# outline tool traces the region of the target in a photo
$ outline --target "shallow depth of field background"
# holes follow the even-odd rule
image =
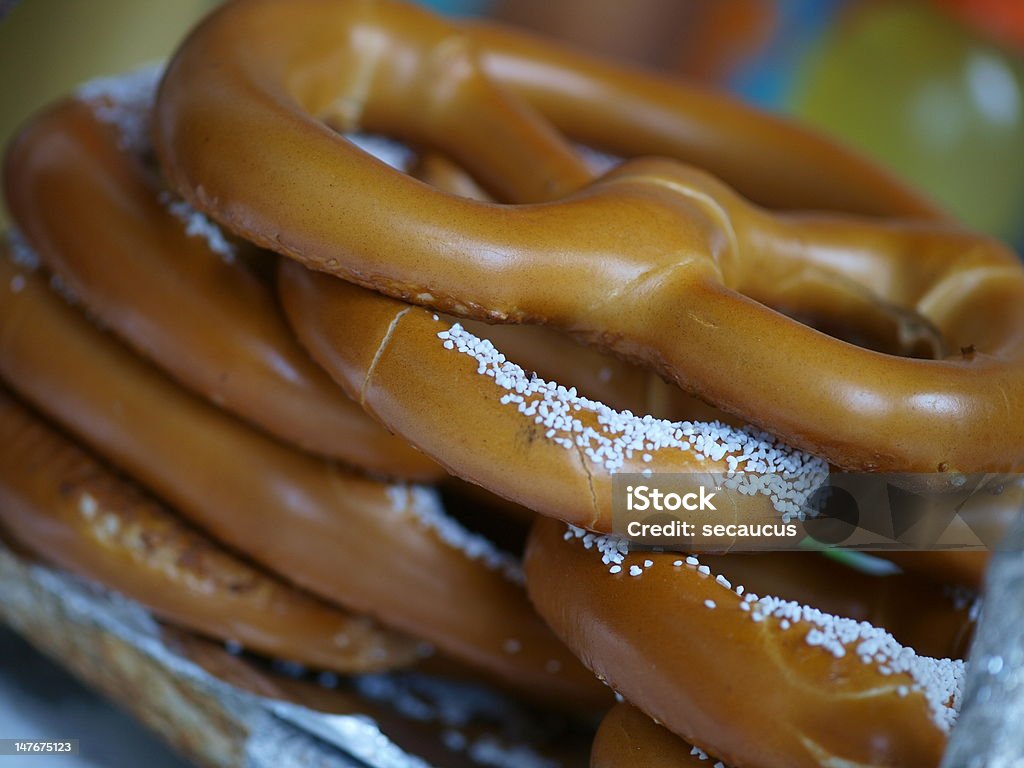
[[[1024,241],[1024,3],[1019,0],[624,0],[421,0],[421,4],[455,15],[486,15],[513,22],[622,60],[657,69],[671,77],[729,91],[764,108],[794,115],[860,148],[921,187],[967,224],[1021,245]],[[8,8],[0,33],[0,143],[5,141],[31,111],[85,78],[117,72],[167,55],[195,18],[216,5],[216,0],[0,0],[0,13]]]

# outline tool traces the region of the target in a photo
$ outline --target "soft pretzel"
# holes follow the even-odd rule
[[[481,154],[503,163],[510,173],[487,173],[485,186],[502,190],[512,178],[542,190],[563,184],[545,178],[545,168],[516,167],[513,147],[523,147],[524,139],[509,123],[522,117],[526,102],[564,133],[587,144],[624,157],[653,154],[678,158],[706,169],[760,204],[777,207],[936,218],[943,213],[888,173],[816,134],[720,95],[584,55],[512,29],[477,23],[454,25],[409,4],[390,2],[362,3],[349,0],[304,0],[300,4],[266,0],[236,1],[206,19],[186,43],[165,86],[164,108],[193,110],[205,102],[213,112],[203,126],[250,125],[267,119],[280,130],[251,137],[267,149],[294,129],[295,148],[329,138],[299,111],[304,110],[346,131],[361,127],[412,139],[430,131],[428,146],[439,142],[455,161],[471,169],[468,161]],[[185,117],[164,115],[177,125],[158,126],[158,131],[182,131],[182,142],[199,142],[205,127],[186,132]],[[307,146],[286,175],[304,178],[314,147]],[[239,92],[247,86],[265,98],[257,105]],[[564,166],[575,167],[580,183],[587,181],[579,166],[563,157]],[[236,107],[253,106],[251,114],[239,116]],[[274,119],[289,114],[287,129]],[[539,148],[550,146],[550,140],[538,136]],[[493,107],[493,112],[463,107]]]
[[[761,473],[776,473],[781,483],[754,495],[729,494],[730,509],[692,513],[694,522],[716,522],[768,520],[799,512],[808,493],[818,487],[828,471],[824,462],[791,449],[752,429],[742,430],[719,423],[676,423],[619,412],[537,378],[508,362],[489,343],[421,308],[413,307],[283,260],[278,274],[283,306],[302,342],[318,362],[376,418],[462,478],[545,515],[596,530],[611,531],[612,477],[614,472],[680,472],[724,474],[743,466]]]
[[[361,407],[453,473],[549,516],[608,531],[611,474],[618,471],[777,474],[778,480],[713,516],[761,520],[798,513],[832,462],[846,468],[936,471],[1008,471],[1024,463],[1022,336],[1024,271],[1001,245],[954,229],[933,206],[855,157],[795,128],[718,99],[488,27],[455,27],[389,0],[234,0],[206,20],[178,52],[163,83],[154,128],[163,171],[183,197],[234,233],[281,254],[277,289],[299,341],[357,403],[341,401],[320,371],[304,371],[328,402]],[[959,705],[960,661],[971,631],[967,608],[915,576],[868,577],[809,554],[706,557],[633,553],[619,540],[541,519],[532,532],[527,564],[529,593],[545,620],[592,671],[642,710],[613,709],[594,748],[623,765],[694,759],[673,733],[736,765],[934,765]],[[505,558],[443,517],[431,490],[358,479],[250,428],[170,382],[56,299],[41,279],[0,262],[0,373],[49,415],[229,546],[329,601],[368,613],[533,697],[573,705],[602,703],[601,691],[530,610]],[[213,343],[174,324],[180,307],[200,296],[215,306],[202,317],[222,344],[270,342],[269,350],[303,361],[264,283],[216,258],[219,230],[202,246],[166,210],[137,155],[147,142],[112,131],[103,114],[120,106],[95,89],[45,116],[12,152],[6,191],[24,210],[16,214],[47,262],[97,316],[186,385],[217,401]],[[266,410],[225,398],[226,407],[275,436],[381,474],[434,477],[437,467],[407,448],[393,471],[380,442],[361,452],[300,407],[294,418],[282,400],[298,392],[279,381]],[[430,186],[379,163],[331,131],[378,130],[427,151],[413,172]],[[443,311],[474,320],[546,325],[624,358],[608,364],[531,329],[522,334],[451,321]],[[660,155],[670,159],[627,160],[601,175],[562,134],[621,156]],[[93,215],[73,229],[44,211],[51,189]],[[73,247],[84,230],[116,248],[116,270]],[[710,401],[704,412],[651,382],[650,370]],[[157,338],[175,336],[158,352],[122,318],[139,312]],[[623,754],[608,728],[634,731],[642,754]],[[833,216],[769,212],[740,197],[774,208],[833,210]],[[918,221],[884,222],[849,216],[901,215]],[[565,375],[587,395],[544,380]],[[510,364],[485,335],[525,366]],[[155,234],[174,231],[170,249]],[[754,598],[740,583],[775,597]]]
[[[620,410],[652,415],[672,421],[680,420],[734,422],[728,415],[685,393],[650,372],[581,344],[541,326],[486,325],[479,322],[463,320],[462,325],[476,336],[487,339],[525,370],[549,381],[571,381],[581,395]],[[492,200],[463,169],[445,157],[433,152],[426,152],[407,168],[412,175],[448,193],[478,200]],[[943,553],[943,557],[920,559],[909,553],[900,553],[903,565],[927,572],[932,571],[943,583],[965,581],[976,587],[976,568],[985,566],[984,553]],[[830,284],[823,281],[821,291],[801,294],[797,303],[790,303],[790,310],[809,319],[815,314],[809,300],[824,306],[837,300],[848,301],[850,297],[829,290]],[[310,321],[305,302],[299,301],[293,313],[296,329],[318,350],[325,344],[316,341],[322,334],[322,326]],[[858,316],[856,304],[846,309],[854,326],[860,328],[861,341],[870,339],[862,321],[884,318],[877,313]],[[613,167],[613,158],[585,155],[591,166]],[[460,493],[472,494],[476,488],[487,498],[489,492],[470,482],[457,486]],[[847,336],[855,336],[849,323],[836,329]],[[502,507],[509,510],[526,510],[518,504],[506,504]],[[389,159],[395,152],[389,151],[378,158]],[[882,334],[875,334],[876,343],[883,338]],[[434,444],[437,450],[444,450],[443,446]]]
[[[607,404],[616,409],[654,415],[668,420],[717,421],[743,426],[726,414],[668,384],[649,372],[555,334],[540,326],[487,325],[472,321],[463,321],[463,325],[476,336],[488,339],[505,355],[525,369],[547,380],[572,382],[584,397]],[[883,555],[907,570],[927,574],[944,584],[958,584],[979,590],[989,557],[986,551],[955,551],[886,551]],[[449,160],[435,153],[425,153],[412,168],[413,175],[449,193],[482,200],[489,198],[463,170]],[[988,527],[995,525],[1002,530],[1019,511],[1023,489],[1018,481],[1003,488],[997,499],[986,499]],[[871,330],[863,322],[885,322],[886,314],[875,312],[858,316],[856,305],[847,307],[852,322],[834,329],[834,335],[859,336],[862,343],[872,339]],[[849,301],[853,296],[829,290],[830,284],[822,282],[823,290],[801,295],[799,305],[790,305],[793,313],[809,319],[815,314],[811,301],[823,302]],[[887,331],[876,324],[873,338],[876,344],[899,340],[895,321]],[[973,530],[978,531],[979,522],[975,517],[970,524]],[[998,538],[998,532],[990,531],[988,541]]]
[[[932,357],[942,354],[942,341],[937,331],[920,316],[893,306],[879,299],[863,287],[832,272],[806,265],[797,279],[761,287],[764,292],[759,298],[788,315],[837,337],[882,352]],[[408,170],[414,176],[449,194],[489,202],[494,201],[468,173],[443,156],[427,151]],[[609,170],[621,161],[609,156],[598,156],[586,146],[579,148],[592,172],[597,173]],[[726,415],[691,396],[687,405],[689,419],[699,418],[693,412],[714,410],[717,419]],[[505,337],[515,342],[521,335],[501,331],[501,326],[492,326],[485,336],[505,347]],[[531,203],[535,201],[527,197],[510,197],[503,202]],[[676,387],[671,387],[678,398],[681,393]]]
[[[517,325],[488,325],[479,321],[463,320],[463,326],[476,335],[489,340],[524,368],[548,380],[571,381],[585,397],[607,404],[616,409],[654,415],[670,420],[733,421],[729,415],[667,383],[661,377],[543,326]],[[430,151],[420,155],[408,170],[412,175],[447,193],[478,200],[491,199],[464,170],[445,157]]]
[[[870,215],[896,215],[917,218],[944,218],[944,212],[885,170],[865,162],[863,158],[811,130],[760,111],[724,95],[585,54],[510,27],[470,21],[459,30],[470,34],[487,75],[527,102],[562,132],[589,146],[625,157],[648,155],[675,157],[707,170],[759,204],[778,208],[846,211]]]
[[[893,635],[867,622],[833,616],[828,610],[841,607],[845,616],[881,618],[900,636],[920,644],[930,636],[932,649],[950,651],[961,645],[958,627],[965,613],[924,593],[917,584],[894,584],[887,608],[877,613],[878,594],[816,562],[811,569],[798,560],[811,554],[730,556],[713,559],[658,553],[623,553],[620,542],[579,531],[574,533],[555,521],[539,519],[531,537],[526,562],[528,587],[534,603],[553,628],[595,673],[656,721],[729,764],[795,768],[825,765],[937,766],[958,705],[964,662],[926,657],[897,642]],[[758,596],[762,574],[774,574],[781,597]],[[787,596],[813,597],[811,609]],[[758,567],[758,559],[775,559],[770,567]]]
[[[435,152],[424,152],[419,155],[411,166],[405,170],[414,177],[446,193],[483,202],[494,202],[493,198],[467,173],[448,158]]]
[[[553,324],[656,369],[684,388],[800,447],[848,469],[931,471],[1009,471],[1024,464],[1024,422],[1012,416],[1024,398],[1020,328],[1024,325],[1024,270],[1011,252],[995,242],[937,222],[891,223],[841,216],[767,213],[704,173],[668,160],[629,160],[591,184],[585,164],[528,105],[500,88],[503,70],[490,71],[485,41],[403,6],[382,2],[240,0],[209,16],[179,49],[160,88],[155,121],[156,147],[170,179],[186,198],[238,234],[310,266],[409,301],[480,319]],[[903,359],[842,343],[765,307],[781,285],[789,295],[821,285],[822,274],[833,274],[836,286],[858,287],[909,318],[921,315],[938,331],[950,356],[941,360]],[[378,163],[321,123],[378,130],[449,153],[499,199],[555,201],[543,205],[497,206],[445,195]],[[815,168],[817,191],[836,183],[835,167],[822,159]],[[794,169],[802,163],[800,133],[779,144]],[[848,187],[873,186],[878,178],[863,170]],[[564,73],[561,90],[585,87]]]
[[[765,298],[778,308],[832,335],[879,351],[933,353],[942,349],[942,341],[921,317],[902,312],[874,297],[867,291],[826,271],[807,268],[799,281],[772,286]],[[495,343],[525,365],[536,346],[553,352],[544,356],[555,362],[564,347],[550,331],[538,326],[489,326],[484,334],[477,331],[483,324],[463,321],[470,331]],[[412,175],[449,194],[486,202],[494,202],[466,171],[442,156],[427,152],[408,168]],[[653,386],[659,378],[647,372],[646,378],[651,395],[656,392],[657,410],[641,410],[637,412],[670,418],[663,410],[671,403],[676,405],[681,418],[703,421],[736,421],[727,414],[663,381],[662,386]],[[597,154],[582,144],[579,148],[594,173],[613,168],[619,161],[614,158]],[[580,351],[572,351],[572,360],[582,362],[584,369],[598,359],[602,369],[608,369],[610,356],[593,350],[588,361]],[[588,392],[588,396],[606,402],[615,409],[623,409],[616,397]],[[557,375],[544,377],[579,383],[578,374],[568,377]],[[618,365],[619,370],[629,370],[631,379],[637,378],[639,370]],[[559,365],[559,373],[569,370],[565,365]],[[837,323],[835,317],[843,317],[843,323]],[[531,202],[508,200],[504,202]]]
[[[170,201],[144,165],[145,133],[127,142],[124,135],[134,121],[145,121],[155,86],[154,71],[89,85],[79,98],[64,101],[38,115],[7,150],[3,181],[9,208],[22,233],[45,263],[98,319],[187,386],[278,437],[299,446],[380,475],[430,480],[444,474],[435,464],[377,426],[324,375],[297,346],[279,314],[271,288],[251,272],[210,223],[206,227],[214,242],[193,235],[179,217],[183,203]]]
[[[0,390],[0,522],[15,541],[48,561],[102,583],[139,602],[168,622],[272,656],[345,673],[380,671],[418,661],[417,641],[316,599],[251,566],[187,526],[152,499],[108,469]]]
[[[709,756],[702,750],[687,743],[627,703],[619,703],[609,711],[602,720],[594,740],[591,755],[590,768],[729,768],[725,764]]]
[[[582,396],[607,405],[617,410],[652,415],[671,421],[718,421],[740,426],[734,418],[673,386],[651,372],[541,326],[507,325],[488,325],[482,322],[462,320],[460,325],[474,335],[488,340],[526,371],[548,381],[571,382]],[[451,318],[444,318],[449,322],[456,322]]]
[[[49,290],[39,274],[27,273],[5,259],[0,260],[0,287],[9,286],[0,307],[0,373],[18,393],[210,534],[318,596],[375,617],[383,623],[429,641],[444,652],[533,697],[578,707],[602,701],[603,692],[535,615],[516,579],[515,564],[446,517],[431,489],[379,483],[345,473],[335,466],[277,443],[180,388],[90,324]]]

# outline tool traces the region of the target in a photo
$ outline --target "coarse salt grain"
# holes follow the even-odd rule
[[[230,654],[236,656],[241,654],[244,649],[243,645],[238,641],[229,639],[225,641],[224,646],[225,650]]]
[[[95,498],[90,493],[83,493],[79,499],[79,510],[83,517],[90,520],[94,519],[98,511],[98,504]]]
[[[544,428],[546,438],[567,450],[579,450],[592,462],[610,473],[619,472],[637,451],[656,459],[659,451],[689,451],[699,463],[726,461],[729,468],[723,481],[724,485],[747,495],[758,493],[768,497],[785,520],[803,515],[809,496],[827,479],[828,467],[823,460],[784,444],[768,434],[750,427],[738,429],[720,422],[673,422],[648,416],[638,417],[628,411],[618,411],[602,403],[580,396],[574,387],[568,388],[529,374],[498,351],[490,341],[475,336],[458,323],[436,334],[444,348],[467,355],[476,361],[478,374],[490,377],[505,393],[499,400]]]
[[[164,192],[159,199],[171,214],[185,225],[185,234],[190,237],[199,237],[205,240],[210,250],[222,257],[227,262],[233,262],[236,257],[236,249],[225,236],[222,229],[203,213],[197,210],[183,200],[173,198]]]
[[[8,255],[11,261],[16,265],[30,272],[37,270],[40,266],[40,261],[38,256],[25,240],[19,231],[15,229],[9,229],[6,235],[8,247]]]
[[[152,145],[148,130],[148,124],[155,100],[155,95],[163,70],[163,64],[150,66],[124,75],[93,80],[82,85],[77,92],[77,98],[88,103],[97,119],[118,128],[119,147],[140,156],[145,156],[152,152]],[[159,196],[160,201],[171,214],[185,224],[185,231],[188,236],[204,238],[211,250],[230,262],[235,258],[235,250],[218,225],[186,202],[163,192]]]
[[[692,746],[690,754],[696,757],[701,761],[707,761],[711,759],[710,756],[698,747]],[[722,761],[716,761],[712,767],[713,768],[728,768]]]
[[[124,75],[93,80],[82,85],[76,93],[79,99],[90,103],[95,116],[101,121],[118,128],[120,148],[144,156],[153,150],[147,127],[155,100],[156,90],[163,72],[163,64],[149,66]],[[172,215],[184,223],[186,235],[205,239],[211,250],[230,262],[236,257],[236,251],[219,226],[184,200],[176,199],[167,193],[161,193],[160,200]],[[400,143],[382,137],[364,134],[352,134],[345,137],[359,148],[398,170],[407,170],[413,156],[413,152]]]
[[[489,568],[500,572],[511,581],[518,584],[525,583],[521,566],[517,559],[497,548],[490,540],[465,528],[456,520],[446,513],[435,490],[420,486],[396,486],[387,488],[394,508],[413,515],[422,526],[436,533],[442,541],[465,554],[469,559],[479,561]]]
[[[164,63],[147,66],[125,74],[112,77],[100,78],[84,83],[76,91],[77,98],[90,104],[95,115],[100,121],[114,126],[118,129],[119,144],[122,149],[141,154],[150,150],[149,123],[157,88],[164,69]]]
[[[874,666],[881,675],[904,673],[913,681],[905,693],[918,692],[924,696],[932,719],[940,729],[948,732],[955,723],[961,702],[966,665],[962,660],[932,658],[918,655],[914,649],[903,646],[888,632],[867,622],[836,616],[812,607],[768,595],[759,596],[739,586],[731,590],[727,579],[718,575],[714,582],[739,598],[738,608],[757,624],[773,618],[780,631],[806,630],[804,641],[839,659],[851,654],[865,664]],[[619,563],[630,553],[628,540],[611,534],[599,535],[571,526],[565,539],[582,542],[586,549],[596,549],[605,558],[612,552]],[[693,556],[687,556],[687,565],[697,565],[698,572],[710,575],[710,568]],[[705,600],[706,607],[715,607],[717,601]]]

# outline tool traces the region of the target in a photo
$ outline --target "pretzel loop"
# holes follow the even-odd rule
[[[1024,325],[1024,271],[998,243],[936,223],[890,224],[845,217],[769,213],[746,202],[724,184],[701,172],[668,160],[631,160],[588,186],[544,204],[497,206],[449,196],[380,164],[329,130],[318,120],[387,133],[448,152],[497,192],[505,177],[508,197],[542,199],[577,185],[583,177],[551,130],[481,74],[465,32],[403,6],[305,0],[300,7],[260,0],[229,5],[202,24],[172,61],[158,100],[155,138],[165,169],[183,195],[237,233],[312,267],[408,301],[475,318],[554,325],[656,369],[685,389],[845,468],[909,471],[1005,471],[1024,464],[1024,425],[1007,417],[1024,403],[1021,330]],[[871,290],[879,301],[923,316],[937,328],[948,348],[972,353],[941,360],[907,360],[840,343],[743,295],[772,299],[772,284],[792,280],[810,266]],[[815,145],[822,176],[849,159]],[[580,70],[576,82],[564,77],[562,87],[582,88],[589,73],[586,62],[562,61],[563,71]],[[861,171],[856,182],[899,199],[891,183]],[[782,145],[796,166],[809,155],[795,133]],[[532,188],[513,167],[529,161],[543,188]],[[505,67],[485,74],[514,80]]]

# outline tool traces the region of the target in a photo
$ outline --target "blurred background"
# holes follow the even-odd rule
[[[612,57],[663,72],[668,77],[726,91],[769,110],[794,116],[855,146],[919,186],[969,226],[999,236],[1021,248],[1024,237],[1024,0],[429,0],[421,0],[443,13],[498,18]],[[0,147],[34,110],[87,78],[120,72],[167,56],[195,19],[217,4],[212,0],[0,0]],[[0,737],[70,738],[85,731],[119,747],[113,752],[98,752],[85,741],[81,760],[59,760],[62,766],[175,765],[179,762],[8,632],[0,633]],[[36,768],[49,764],[48,758],[19,759]],[[19,758],[0,758],[0,766],[15,766]]]
[[[613,57],[662,71],[670,77],[727,91],[767,109],[795,116],[858,147],[925,190],[968,225],[1022,245],[1024,240],[1024,8],[1023,0],[628,0],[419,0],[443,13],[499,18]],[[0,144],[37,107],[88,77],[117,72],[167,55],[196,18],[217,3],[209,0],[0,0],[0,132]]]

